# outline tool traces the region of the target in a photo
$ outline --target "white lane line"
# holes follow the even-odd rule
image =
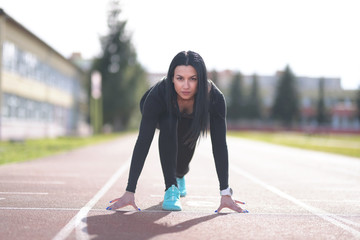
[[[44,211],[79,211],[82,209],[80,208],[60,208],[42,207],[0,207],[0,210],[21,210]],[[102,209],[94,209],[94,208],[90,210],[93,211],[100,211],[109,212],[108,210]]]
[[[311,206],[306,204],[292,196],[262,181],[249,173],[242,170],[236,166],[232,164],[230,169],[241,176],[245,177],[261,186],[266,189],[278,195],[283,198],[284,198],[305,209],[315,215],[349,232],[355,236],[355,237],[360,238],[360,232],[357,230],[342,223],[342,222],[357,226],[358,224],[349,220],[348,220],[327,212],[321,209],[317,208]]]
[[[186,201],[185,204],[189,206],[196,207],[206,207],[204,208],[210,207],[214,207],[214,209],[217,205],[216,203],[207,201]]]
[[[40,177],[38,176],[45,177],[79,177],[80,175],[81,174],[62,173],[56,174],[38,173],[12,173],[7,176],[9,176],[14,177],[12,176],[29,177]]]
[[[186,199],[190,198],[199,199],[220,199],[220,196],[200,196],[190,195],[186,195]],[[162,198],[165,196],[163,195],[159,195],[151,194],[150,197],[157,198]]]
[[[306,202],[315,202],[326,203],[324,202],[329,203],[360,203],[360,201],[358,200],[337,200],[321,199],[298,199],[298,200]]]
[[[343,188],[321,188],[318,190],[323,191],[330,191],[334,192],[332,191],[343,192],[360,192],[360,189],[356,188],[347,188],[349,189]]]
[[[6,198],[0,198],[0,200],[4,200]]]
[[[0,207],[0,210],[8,210],[19,211],[23,210],[30,211],[79,211],[82,209],[78,208],[46,208],[32,207],[34,208],[28,207]],[[264,212],[259,212],[257,213],[252,213],[252,215],[267,216],[272,216],[270,215],[279,216],[308,216],[312,213],[307,214],[303,213],[295,214],[286,213],[282,213],[276,212],[278,213],[270,212],[268,213]],[[182,210],[181,213],[203,214],[205,214],[214,213],[211,211],[198,211]],[[161,210],[151,210],[143,209],[142,208],[141,213],[166,213],[169,211]],[[104,209],[93,208],[89,211],[94,212],[104,212],[109,213],[109,211]],[[138,211],[132,210],[126,211],[128,210],[116,210],[116,212],[122,212],[130,214],[133,213],[139,213]],[[351,217],[358,217],[358,215],[356,214],[344,214],[344,216]],[[239,213],[233,212],[226,212],[226,214],[232,214],[236,215]]]
[[[0,210],[12,210],[17,211],[15,210],[38,211],[79,211],[82,209],[78,208],[40,208],[36,207],[32,208],[28,207],[0,207]],[[143,209],[142,208],[141,213],[168,213],[168,211],[162,210],[149,210]],[[188,213],[199,214],[197,213],[209,214],[209,211],[193,211],[183,210],[180,212],[184,213]],[[94,209],[94,208],[89,211],[94,212],[102,212],[111,213],[116,212],[114,211],[110,211],[103,209]],[[133,210],[126,211],[128,210],[116,210],[117,213],[118,212],[122,212],[127,214],[138,213],[140,212]]]
[[[20,183],[21,184],[42,184],[46,185],[47,184],[52,185],[52,184],[56,185],[60,185],[65,184],[65,182],[59,181],[13,181],[1,180],[0,183],[7,183],[14,184],[12,183],[16,184]]]
[[[80,210],[65,226],[61,229],[53,239],[54,240],[62,240],[67,238],[71,233],[76,228],[76,239],[89,239],[86,227],[87,227],[86,218],[88,213],[91,209],[102,197],[112,186],[117,180],[125,171],[129,167],[130,163],[130,158],[128,161],[118,169],[115,173],[88,203],[83,207]]]
[[[81,209],[77,208],[40,208],[36,207],[32,208],[28,207],[0,207],[0,210],[42,210],[51,211],[49,210],[54,211],[78,211]]]
[[[0,192],[0,194],[11,195],[48,195],[48,193],[42,192]]]
[[[205,188],[214,188],[214,186],[210,184],[186,184],[187,187]],[[153,186],[156,187],[164,187],[165,189],[165,185],[163,184],[158,183],[154,183]]]

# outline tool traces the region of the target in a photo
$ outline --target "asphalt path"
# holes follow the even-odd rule
[[[155,136],[141,176],[139,180],[136,195],[136,203],[142,211],[138,212],[129,207],[116,211],[105,210],[111,200],[122,195],[126,186],[131,154],[136,140],[136,135],[128,135],[113,141],[83,148],[66,153],[27,162],[0,166],[0,239],[126,239],[267,239],[360,239],[360,159],[273,145],[269,144],[229,137],[228,142],[230,165],[230,184],[234,191],[234,198],[247,203],[241,207],[249,210],[247,214],[239,214],[226,209],[219,214],[213,212],[218,208],[220,201],[217,178],[209,139],[202,139],[196,151],[190,166],[190,171],[186,178],[188,195],[180,200],[184,210],[180,212],[168,212],[161,209],[164,192],[164,184],[157,149],[157,136]]]

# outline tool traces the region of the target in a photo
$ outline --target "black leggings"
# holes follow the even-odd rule
[[[192,122],[192,118],[182,117],[177,121],[173,121],[169,121],[168,116],[164,116],[159,123],[160,130],[159,141],[159,150],[161,163],[165,182],[166,190],[173,185],[177,186],[176,177],[181,178],[188,173],[189,169],[189,164],[193,156],[195,149],[190,147],[184,143],[184,138],[190,127]],[[175,128],[168,125],[171,122],[172,124],[177,123]],[[171,142],[176,142],[175,146],[168,145]],[[169,129],[175,129],[172,133]],[[171,154],[175,152],[177,154]]]
[[[184,143],[185,134],[187,133],[190,128],[192,121],[192,119],[188,118],[181,118],[178,124],[177,137],[178,135],[178,149],[177,160],[176,177],[181,178],[188,173],[189,169],[189,164],[193,156],[195,148],[196,147],[192,148],[185,144]]]

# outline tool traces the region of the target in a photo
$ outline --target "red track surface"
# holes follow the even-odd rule
[[[209,140],[203,140],[197,149],[190,167],[190,173],[186,176],[188,195],[181,199],[183,212],[168,212],[160,210],[164,192],[164,185],[157,150],[157,137],[154,138],[153,144],[138,184],[136,201],[142,212],[135,212],[131,207],[118,211],[106,211],[109,201],[122,195],[127,182],[128,166],[136,136],[131,135],[112,142],[85,148],[63,154],[24,163],[4,165],[0,167],[0,239],[176,239],[347,239],[360,239],[360,160],[346,157],[271,145],[262,143],[229,138],[228,143],[230,159],[230,181],[236,199],[247,202],[244,207],[251,213],[239,214],[227,210],[220,214],[215,214],[219,201],[218,184]]]

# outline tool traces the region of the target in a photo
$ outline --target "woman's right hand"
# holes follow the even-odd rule
[[[126,191],[123,195],[122,197],[114,199],[115,200],[110,201],[110,203],[114,203],[105,209],[107,210],[114,210],[125,207],[130,205],[134,207],[136,211],[142,211],[137,206],[135,203],[135,198],[134,193]]]

